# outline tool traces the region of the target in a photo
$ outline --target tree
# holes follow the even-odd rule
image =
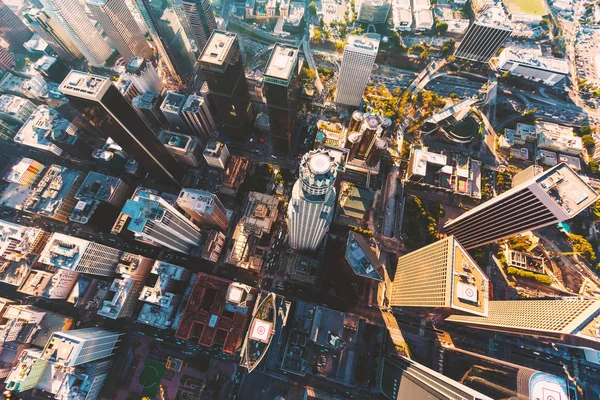
[[[590,160],[588,164],[589,166],[590,172],[593,174],[598,174],[600,168],[599,164],[595,161],[594,160]]]
[[[311,39],[311,43],[316,44],[318,44],[323,43],[323,39],[321,31],[317,30],[319,29],[314,29],[313,36]]]
[[[594,147],[595,143],[595,141],[591,134],[587,134],[583,136],[582,137],[582,141],[585,147],[589,148]]]
[[[323,30],[325,26],[324,19],[322,18],[320,18],[319,23],[319,27],[322,31]]]
[[[419,59],[426,60],[429,58],[429,53],[425,48],[420,54],[419,56],[421,58]]]
[[[583,236],[574,234],[568,234],[568,238],[572,245],[574,251],[580,253],[587,261],[591,262],[595,262],[597,258],[593,247],[590,242],[586,240]]]
[[[441,35],[445,33],[448,29],[448,24],[445,22],[438,22],[435,27],[435,28],[438,33],[438,35]]]
[[[308,9],[309,7],[309,15],[314,16],[318,15],[317,14],[317,5],[315,1],[311,1],[309,4]]]
[[[579,128],[580,136],[591,134],[592,130],[591,126],[582,126]]]
[[[335,43],[335,50],[340,53],[342,53],[344,49],[345,45],[345,43],[340,41]]]

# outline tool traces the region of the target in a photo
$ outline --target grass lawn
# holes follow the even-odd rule
[[[548,12],[542,1],[543,0],[505,0],[510,13],[521,13],[538,16],[542,16],[547,14]]]
[[[139,381],[144,387],[142,395],[149,397],[153,397],[158,391],[161,380],[166,370],[164,364],[151,360],[146,360],[144,363],[144,368],[139,377]]]

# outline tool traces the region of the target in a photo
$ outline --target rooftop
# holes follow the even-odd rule
[[[294,46],[277,43],[274,48],[265,68],[264,75],[265,79],[269,77],[284,81],[285,85],[289,84],[292,74],[297,64],[299,49]]]
[[[184,150],[188,150],[194,142],[194,137],[180,133],[175,132],[166,130],[161,130],[158,135],[159,140],[166,146],[170,147]]]
[[[380,44],[381,36],[377,34],[368,34],[360,36],[354,35],[348,35],[345,49],[355,49],[364,51],[365,50],[372,51],[373,53],[377,53]]]
[[[140,72],[140,70],[147,62],[144,58],[135,56],[129,62],[126,67],[126,71],[129,73],[133,73],[134,74]]]
[[[222,65],[226,62],[230,49],[235,41],[237,36],[236,34],[217,30],[214,30],[199,59],[200,62],[204,62],[212,64]]]
[[[143,109],[147,110],[151,110],[154,108],[154,104],[160,99],[160,93],[153,91],[147,91],[142,94],[132,99],[132,104],[137,107]]]
[[[378,271],[382,265],[378,257],[365,237],[356,233],[351,231],[348,237],[345,253],[345,259],[351,267],[355,274],[367,278],[381,281],[383,278]]]
[[[340,184],[338,215],[338,223],[355,224],[355,220],[363,220],[366,215],[368,210],[371,206],[375,196],[375,193],[371,190],[362,187],[358,187],[345,181]],[[347,218],[351,219],[347,221],[342,221]]]
[[[57,58],[55,57],[50,56],[46,55],[44,55],[41,57],[35,62],[34,67],[37,70],[47,71],[57,62]]]
[[[26,174],[36,174],[36,177],[42,172],[45,167],[41,164],[35,160],[28,158],[23,157],[19,159],[11,166],[7,170],[4,180],[15,183],[20,183],[23,179],[28,180]],[[30,182],[28,183],[22,183],[23,184],[29,185],[34,182]],[[30,179],[34,181],[35,177]]]
[[[75,284],[79,273],[62,269],[57,269],[55,273],[32,269],[17,291],[35,297],[56,298],[60,298],[59,293],[61,293],[68,289],[70,291]],[[69,289],[70,283],[74,284]]]
[[[24,210],[29,212],[42,214],[51,218],[57,218],[59,213],[65,205],[65,201],[73,189],[78,183],[82,176],[81,172],[68,169],[64,167],[54,164],[49,167],[44,174],[39,182],[34,186],[17,188],[10,185],[8,189],[4,192],[0,200],[7,206],[18,209]]]
[[[101,201],[109,201],[112,196],[122,182],[120,178],[108,175],[104,175],[93,171],[89,172],[75,196],[76,199],[80,199],[84,198],[93,199]]]
[[[440,167],[447,166],[447,156],[440,154],[430,152],[425,150],[419,149],[413,149],[413,153],[411,154],[411,158],[410,165],[412,169],[412,174],[422,176],[426,176],[428,164],[431,164]]]
[[[452,276],[451,280],[453,287],[451,296],[451,307],[469,313],[483,315],[487,315],[488,311],[488,289],[489,281],[486,275],[457,240],[453,240],[453,254],[450,261],[452,266]]]
[[[500,56],[500,60],[512,61],[521,64],[525,64],[533,67],[542,69],[565,75],[569,73],[567,60],[553,57],[544,57],[539,50],[517,47],[506,47]]]
[[[77,265],[90,243],[90,242],[84,239],[56,232],[53,233],[44,249],[40,255],[39,262],[57,267],[72,269]]]
[[[161,110],[170,112],[179,113],[186,101],[186,96],[181,94],[169,91],[166,95],[161,106]]]
[[[62,151],[54,144],[52,140],[72,144],[77,140],[77,128],[69,121],[52,108],[45,105],[40,105],[31,115],[15,136],[14,141],[19,143],[46,151],[62,153]]]
[[[485,25],[500,28],[504,28],[508,30],[513,30],[512,24],[508,18],[504,10],[501,6],[493,6],[488,8],[481,14],[480,14],[475,22],[481,25]]]
[[[110,78],[97,75],[94,75],[79,71],[72,70],[59,86],[59,90],[64,94],[92,100],[97,100],[101,99],[111,85],[111,81]]]
[[[570,218],[574,216],[587,207],[599,197],[596,191],[583,181],[581,177],[565,164],[561,163],[537,178],[536,183]]]
[[[249,310],[255,299],[255,289],[245,285],[202,273],[199,273],[187,302],[184,312],[176,332],[176,337],[186,340],[197,338],[200,345],[210,348],[218,344],[225,353],[233,354],[240,348],[249,317]]]
[[[23,226],[0,220],[0,263],[3,265],[0,274],[0,281],[11,285],[18,286],[22,283],[32,266],[36,257],[31,252],[35,251],[42,238],[43,232],[41,229]]]
[[[133,279],[127,278],[122,279],[116,278],[111,285],[106,298],[103,301],[101,307],[98,311],[98,314],[107,318],[116,319],[120,317],[125,304],[131,296],[135,296],[136,298],[140,288]]]
[[[8,94],[2,94],[0,97],[0,113],[15,117],[20,120],[25,120],[31,113],[31,108],[36,106],[29,100],[21,97]]]
[[[203,154],[210,157],[220,157],[221,153],[223,150],[225,145],[221,142],[215,141],[210,141],[206,146],[204,150]]]

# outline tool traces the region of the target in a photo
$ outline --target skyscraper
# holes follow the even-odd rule
[[[9,52],[8,48],[3,47],[1,42],[0,44],[0,70],[3,70],[10,71],[14,69],[16,65],[16,61],[13,55]]]
[[[280,155],[287,156],[292,152],[292,127],[297,104],[297,83],[298,73],[297,69],[298,59],[298,47],[277,43],[274,48],[265,68],[263,83],[267,102],[273,152]]]
[[[105,358],[111,356],[118,344],[121,333],[109,331],[101,328],[94,327],[94,328],[79,329],[61,332],[53,332],[40,357],[53,363],[67,367],[73,367]]]
[[[46,11],[33,8],[27,11],[24,16],[36,33],[49,44],[53,51],[62,59],[68,61],[72,61],[83,56],[76,45],[70,38],[59,22],[52,18]]]
[[[363,95],[377,55],[381,36],[377,34],[367,34],[363,36],[349,35],[345,46],[334,102],[351,106],[359,106],[362,101]]]
[[[574,217],[598,199],[598,194],[581,177],[565,164],[561,163],[539,175],[535,176],[502,194],[470,210],[445,224],[444,229],[448,235],[454,235],[464,248],[470,249],[527,231],[536,229],[563,221]]]
[[[169,91],[166,95],[160,107],[163,114],[170,125],[185,130],[187,127],[185,122],[182,117],[182,109],[186,101],[186,97],[185,95]]]
[[[126,67],[126,71],[122,75],[127,79],[131,80],[138,91],[142,94],[148,91],[153,91],[159,93],[161,93],[164,87],[163,83],[151,62],[141,57],[132,57]]]
[[[199,50],[204,49],[212,33],[216,28],[216,22],[210,0],[182,0],[181,3],[192,36],[190,39],[194,39]]]
[[[393,356],[383,358],[379,366],[378,385],[384,396],[389,400],[420,399],[432,399],[449,400],[453,399],[470,400],[492,400],[492,398],[484,395],[460,383],[446,377],[439,373],[405,357],[392,355]]]
[[[122,214],[132,217],[126,229],[134,233],[136,239],[155,245],[161,245],[180,252],[187,253],[194,247],[199,245],[201,240],[200,229],[180,212],[175,207],[159,196],[145,191],[139,191],[133,199],[128,200],[122,210]]]
[[[183,176],[183,170],[152,131],[135,111],[132,106],[108,78],[72,70],[61,84],[59,89],[79,112],[103,132],[109,136],[154,177],[178,186]]]
[[[152,57],[152,50],[147,43],[143,34],[134,19],[124,0],[87,0],[86,3],[92,13],[104,30],[104,31],[119,53],[126,61],[135,56],[142,57],[148,59]]]
[[[213,97],[217,110],[224,127],[224,133],[232,139],[244,142],[247,137],[253,115],[252,107],[249,98],[248,90],[243,62],[236,34],[215,30],[212,34],[198,61],[203,71],[210,93]]]
[[[0,0],[0,38],[4,39],[10,46],[11,50],[23,50],[23,44],[31,38],[32,33],[25,25],[18,16],[14,14],[12,10],[2,1]]]
[[[469,326],[476,328],[519,335],[525,335],[548,338],[572,344],[588,346],[592,343],[597,349],[597,344],[600,339],[600,301],[573,298],[555,300],[537,299],[497,301],[489,301],[489,311],[487,316],[461,315],[455,315],[448,317],[446,321]]]
[[[46,245],[40,255],[38,262],[57,268],[94,275],[107,276],[115,276],[117,267],[118,266],[123,252],[117,249],[76,237],[55,232],[50,237]]]
[[[311,151],[304,155],[300,163],[299,178],[294,185],[287,212],[289,237],[291,247],[296,250],[303,251],[313,251],[318,248],[326,234],[334,216],[334,206],[336,195],[334,186],[338,165],[326,150],[320,149]]]
[[[455,239],[450,236],[399,258],[395,276],[392,286],[390,305],[403,307],[443,308],[466,313],[480,315],[487,315],[488,305],[488,279],[476,263]]]
[[[482,13],[472,24],[455,52],[456,57],[485,63],[489,61],[512,33],[512,28],[508,19],[501,7],[491,7]]]
[[[169,2],[165,0],[134,0],[134,3],[139,11],[149,31],[160,57],[160,61],[164,64],[173,80],[180,83],[188,78],[192,74],[195,61],[195,57],[189,39],[186,34],[179,17]]]
[[[227,230],[228,221],[225,208],[219,199],[216,195],[206,191],[194,189],[182,189],[177,200],[177,204],[187,213],[196,224],[202,227],[209,228],[216,227],[222,230]]]
[[[215,137],[217,132],[217,127],[213,117],[209,109],[207,101],[203,97],[192,94],[188,96],[182,110],[182,115],[189,127],[191,133],[193,133],[202,139],[205,143],[210,139]]]
[[[91,65],[98,66],[103,66],[107,59],[112,53],[111,49],[87,16],[80,3],[76,0],[41,0],[46,12],[59,23],[71,40]]]

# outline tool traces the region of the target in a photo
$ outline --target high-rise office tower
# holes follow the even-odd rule
[[[198,61],[203,71],[208,87],[213,98],[219,115],[224,127],[224,133],[231,138],[244,142],[247,137],[253,115],[252,108],[249,97],[243,62],[236,34],[214,30]]]
[[[186,97],[185,95],[169,91],[166,95],[160,107],[160,109],[168,122],[171,126],[176,127],[180,129],[187,129],[187,125],[183,119],[182,113],[182,109],[186,101]]]
[[[189,127],[191,133],[193,133],[199,137],[205,142],[216,136],[217,127],[213,117],[209,109],[207,101],[203,97],[191,94],[188,97],[181,111],[183,117]]]
[[[134,109],[146,123],[151,128],[155,131],[157,131],[167,126],[167,120],[161,109],[161,97],[158,92],[148,91],[132,99],[132,103]]]
[[[428,399],[451,400],[457,399],[466,400],[491,400],[493,399],[447,377],[412,360],[401,356],[393,355],[382,359],[379,366],[378,385],[384,396],[389,400],[420,399]]]
[[[168,1],[134,0],[134,3],[139,11],[144,21],[153,40],[153,42],[159,54],[160,61],[164,64],[173,80],[180,83],[188,78],[192,74],[195,61],[195,57],[189,40],[179,17],[171,5]]]
[[[187,253],[193,248],[199,245],[201,238],[201,233],[199,228],[172,205],[159,196],[145,191],[139,191],[133,199],[128,200],[122,210],[123,214],[132,217],[126,229],[134,233],[136,239],[156,245],[161,245],[180,252]]]
[[[103,66],[107,59],[112,53],[111,49],[94,26],[77,0],[41,0],[45,10],[49,15],[59,23],[71,40],[91,65],[98,66]]]
[[[455,56],[459,58],[486,63],[503,45],[506,40],[512,33],[512,28],[504,11],[501,7],[491,7],[479,16],[472,24],[455,52]]]
[[[102,27],[104,31],[119,53],[126,61],[135,56],[143,57],[147,59],[151,58],[153,53],[140,29],[127,6],[125,0],[86,0],[86,3],[92,13]]]
[[[122,333],[114,332],[95,327],[93,328],[79,329],[61,332],[54,332],[48,341],[40,357],[53,363],[67,367],[72,367],[109,357],[113,354]]]
[[[561,163],[539,175],[535,176],[502,194],[470,210],[445,224],[444,229],[448,235],[454,235],[464,248],[470,249],[524,232],[547,226],[572,218],[596,201],[599,197],[595,190],[583,181],[581,177],[565,164]]]
[[[8,48],[3,47],[1,43],[0,44],[0,70],[4,70],[9,71],[13,70],[16,66],[16,61],[13,55],[10,53]]]
[[[0,0],[0,38],[3,38],[9,45],[11,50],[23,50],[23,44],[31,38],[32,32],[25,25],[18,16],[14,14],[12,10],[3,2]]]
[[[294,185],[287,212],[289,237],[291,247],[296,250],[303,251],[315,251],[322,242],[334,217],[334,205],[336,197],[336,192],[334,186],[338,165],[325,149],[311,150],[303,156],[300,165],[299,178]]]
[[[151,173],[153,177],[178,186],[183,176],[183,170],[152,131],[113,84],[109,78],[72,70],[61,84],[59,90],[69,99],[71,103],[80,113],[114,141],[146,170]]]
[[[163,83],[151,62],[141,57],[133,57],[126,66],[126,72],[122,74],[127,79],[131,80],[139,92],[143,94],[148,91],[153,91],[159,93],[163,91],[164,87]]]
[[[76,237],[67,235],[60,233],[53,233],[48,240],[46,245],[40,255],[38,262],[57,268],[94,275],[107,276],[115,276],[122,255],[122,251],[117,249]]]
[[[46,41],[59,58],[68,61],[72,61],[83,56],[76,45],[67,34],[65,30],[58,21],[54,19],[44,10],[30,9],[23,15],[32,28],[40,37]]]
[[[381,36],[377,34],[367,34],[362,36],[349,35],[344,50],[335,97],[335,102],[341,104],[358,107],[361,104],[364,92],[374,64],[378,51]]]
[[[180,2],[187,20],[192,37],[191,39],[195,40],[199,50],[202,50],[206,45],[212,33],[216,28],[216,22],[210,0],[183,0]]]
[[[219,199],[216,195],[206,191],[194,189],[182,189],[177,200],[177,205],[183,209],[191,218],[199,226],[208,228],[217,227],[223,230],[227,230],[228,221],[225,208]]]
[[[298,59],[298,47],[276,43],[274,48],[265,68],[263,83],[263,88],[267,102],[273,153],[286,156],[292,152],[292,127],[297,105],[297,85],[298,73],[297,69]]]
[[[597,344],[600,339],[600,334],[598,324],[600,320],[600,301],[574,298],[551,300],[536,299],[526,300],[490,301],[488,316],[458,315],[453,315],[447,318],[446,321],[469,326],[476,328],[518,335],[525,335],[545,338],[587,347],[591,344],[597,348]]]
[[[392,286],[390,305],[399,307],[442,308],[477,315],[487,315],[488,309],[488,279],[484,273],[454,237],[450,236],[399,258],[395,276]]]

